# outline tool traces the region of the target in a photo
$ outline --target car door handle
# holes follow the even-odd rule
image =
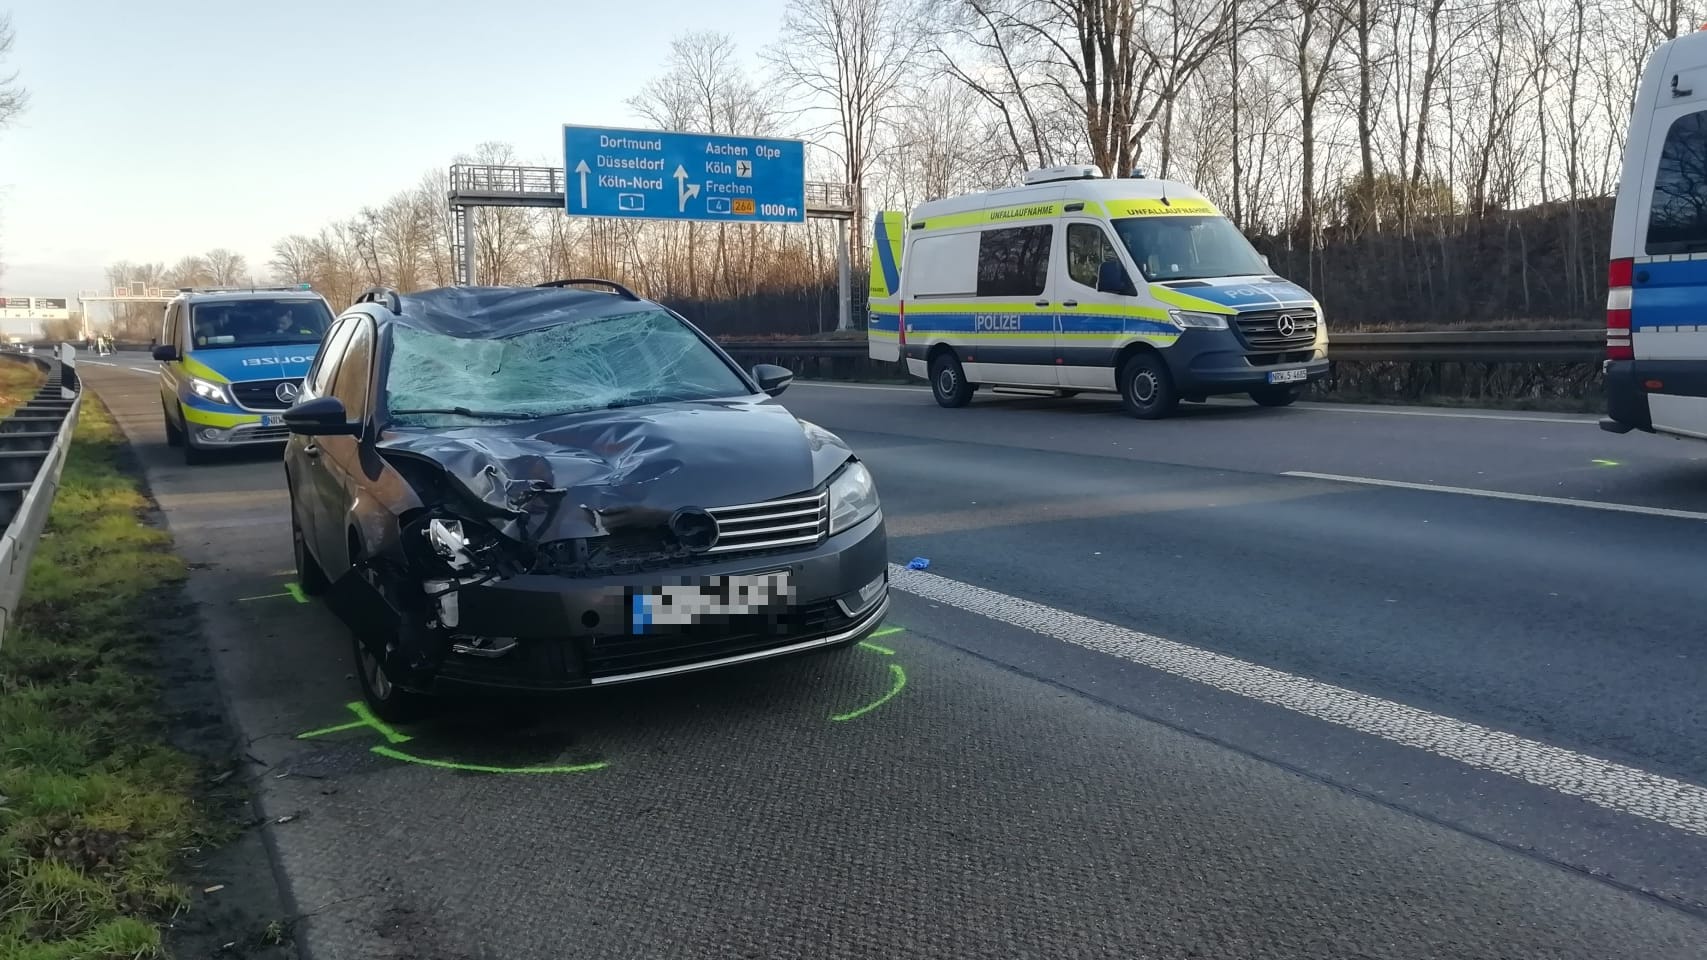
[[[1045,300],[1037,300],[1039,301],[1034,301],[1034,305],[1038,307],[1046,307],[1049,305],[1049,301]]]
[[[1076,307],[1078,304],[1076,300],[1064,300],[1061,305],[1069,308]]]
[[[318,458],[321,452],[317,444],[309,441],[302,449],[304,454],[312,458]]]

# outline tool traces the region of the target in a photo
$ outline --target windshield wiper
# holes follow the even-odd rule
[[[605,405],[604,409],[613,410],[622,408],[660,403],[676,402],[676,398],[665,395],[653,395],[649,396],[633,397],[621,400],[613,401]]]
[[[394,409],[389,412],[394,415],[425,414],[450,414],[473,418],[511,420],[529,420],[539,418],[537,414],[513,411],[489,411],[475,410],[461,406],[440,408],[418,408]]]

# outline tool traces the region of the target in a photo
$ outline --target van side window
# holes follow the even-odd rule
[[[1672,123],[1663,146],[1656,175],[1645,251],[1651,255],[1707,252],[1707,110],[1679,117]]]
[[[177,333],[180,314],[180,307],[178,303],[172,303],[168,308],[164,318],[161,336],[159,343],[165,345],[179,346]]]
[[[1077,283],[1093,288],[1097,286],[1100,267],[1105,260],[1116,259],[1115,248],[1100,225],[1088,223],[1070,223],[1067,228],[1067,265],[1070,278]]]
[[[978,262],[977,297],[1018,296],[1039,296],[1045,291],[1053,225],[1041,225],[988,230],[980,233]]]

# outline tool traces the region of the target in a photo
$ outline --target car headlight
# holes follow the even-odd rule
[[[879,501],[873,480],[868,470],[860,462],[850,462],[830,483],[830,534],[834,535],[863,521],[875,513],[879,507]]]
[[[1226,330],[1228,326],[1227,317],[1224,315],[1174,309],[1169,311],[1170,320],[1178,327],[1182,329]]]
[[[199,378],[191,377],[190,382],[191,391],[198,396],[210,401],[223,404],[231,404],[231,401],[223,385],[204,380]]]

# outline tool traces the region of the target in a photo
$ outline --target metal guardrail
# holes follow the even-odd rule
[[[1328,353],[1331,360],[1358,361],[1554,362],[1593,362],[1604,358],[1604,332],[1597,330],[1565,330],[1561,331],[1419,331],[1330,334]],[[721,339],[722,348],[737,358],[788,356],[816,360],[866,357],[867,340]]]
[[[0,521],[6,525],[0,537],[0,642],[9,628],[22,595],[29,565],[59,486],[59,480],[81,404],[82,389],[75,371],[74,351],[66,346],[61,358],[53,361],[38,355],[3,354],[11,362],[34,363],[49,375],[37,394],[0,422]]]

